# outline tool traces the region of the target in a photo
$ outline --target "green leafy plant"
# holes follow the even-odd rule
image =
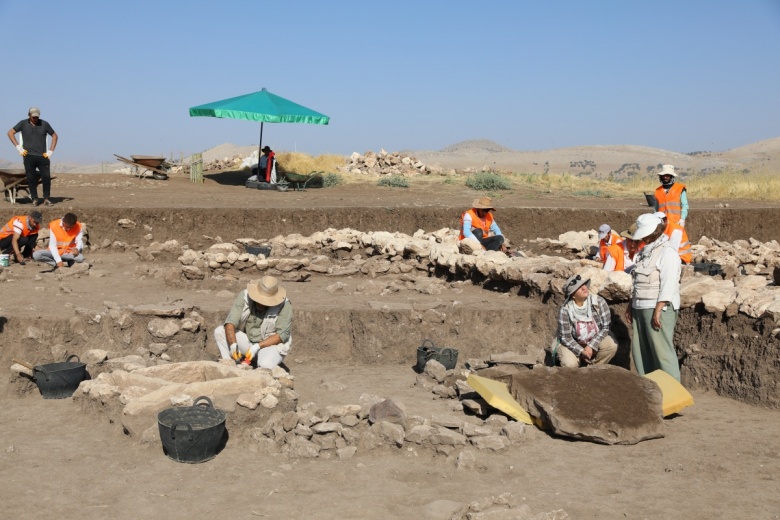
[[[466,186],[475,190],[485,191],[510,190],[512,187],[510,181],[503,177],[493,172],[483,172],[468,177],[466,181]]]
[[[322,178],[322,187],[327,188],[335,187],[342,184],[344,181],[342,176],[336,173],[326,173]]]
[[[457,184],[457,181],[455,177],[449,176],[444,179],[443,183],[446,184],[450,185]]]
[[[396,176],[387,176],[379,179],[377,183],[378,186],[383,187],[408,188],[409,186],[408,180],[404,177]]]

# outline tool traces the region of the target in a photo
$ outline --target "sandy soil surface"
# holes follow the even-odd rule
[[[439,499],[465,503],[506,492],[516,494],[534,513],[563,509],[573,518],[650,518],[655,519],[780,518],[780,469],[780,412],[693,390],[697,404],[666,420],[667,437],[630,446],[605,446],[559,439],[527,427],[524,441],[500,453],[478,451],[475,469],[457,469],[453,459],[421,448],[383,449],[357,454],[349,460],[296,460],[259,454],[246,446],[229,444],[214,460],[198,465],[179,464],[166,458],[161,450],[134,443],[105,418],[84,414],[72,400],[44,400],[34,392],[21,397],[4,376],[0,382],[0,501],[3,518],[142,518],[447,518],[429,515],[429,504]],[[476,195],[463,187],[438,184],[396,190],[354,184],[336,189],[281,193],[243,189],[239,174],[209,174],[202,186],[177,177],[162,182],[115,175],[63,175],[54,187],[56,206],[44,209],[47,219],[71,210],[95,219],[95,239],[127,239],[107,223],[122,214],[167,222],[152,231],[156,239],[222,234],[227,241],[253,232],[229,230],[231,222],[207,215],[256,206],[294,221],[300,207],[323,214],[371,208],[384,213],[385,229],[416,224],[402,210],[410,207],[423,216],[467,205]],[[98,312],[108,300],[123,305],[174,302],[197,306],[212,322],[220,318],[245,280],[200,286],[169,284],[152,271],[176,268],[175,257],[152,264],[140,262],[135,253],[103,249],[87,256],[100,276],[70,278],[47,272],[40,265],[12,266],[13,274],[2,284],[3,350],[0,360],[7,368],[13,356],[44,363],[53,352],[21,337],[9,337],[9,330],[20,331],[23,324],[59,328],[68,340],[68,321],[79,308]],[[411,368],[417,337],[408,340],[408,352],[370,350],[358,354],[320,347],[339,331],[298,335],[296,351],[287,359],[301,402],[314,401],[322,405],[355,403],[363,392],[398,399],[410,414],[428,415],[451,411],[453,401],[438,399],[414,383],[416,375]],[[297,310],[322,315],[374,301],[451,305],[456,300],[466,308],[496,309],[504,321],[491,326],[503,330],[469,352],[477,355],[540,346],[551,331],[549,304],[459,283],[449,284],[440,294],[428,295],[407,291],[381,296],[368,290],[357,298],[352,290],[334,294],[326,288],[335,281],[316,278],[309,283],[287,284]],[[547,220],[555,219],[560,207],[601,208],[604,201],[556,194],[511,193],[498,199],[501,208],[543,207]],[[170,221],[187,210],[200,218],[189,230]],[[640,211],[638,200],[609,200],[615,211]],[[98,339],[64,345],[76,352],[99,347]],[[214,355],[212,339],[196,355],[207,360]],[[30,206],[2,205],[6,218]],[[353,287],[378,281],[356,278],[341,281]],[[439,339],[447,340],[449,331],[430,330]],[[542,219],[536,222],[540,236],[548,236]],[[143,246],[142,230],[131,238]],[[269,237],[285,224],[274,222]]]

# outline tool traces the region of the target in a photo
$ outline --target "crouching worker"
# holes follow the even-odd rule
[[[77,216],[72,213],[66,213],[62,218],[49,222],[49,248],[45,250],[37,250],[33,252],[33,259],[60,268],[67,264],[69,268],[74,263],[80,263],[84,261],[83,252],[83,236],[81,224],[77,220]]]
[[[578,274],[568,279],[563,287],[565,299],[558,315],[558,333],[552,344],[552,359],[564,367],[578,367],[593,364],[606,364],[616,355],[617,343],[610,334],[611,315],[607,302],[601,297],[589,292],[590,279],[584,279]]]
[[[460,220],[460,231],[459,240],[463,240],[467,238],[473,238],[477,240],[485,250],[499,251],[506,252],[507,248],[504,244],[504,237],[501,232],[493,217],[492,212],[495,211],[490,197],[484,196],[474,200],[472,204],[472,208],[463,213]]]
[[[40,212],[36,210],[31,210],[27,216],[22,215],[13,217],[0,231],[0,251],[11,254],[18,263],[24,265],[26,259],[32,258],[33,253],[37,240],[42,216]]]
[[[276,277],[265,276],[260,280],[251,282],[237,296],[223,326],[217,327],[213,333],[222,358],[261,368],[271,369],[279,365],[290,350],[291,342],[292,304],[286,297],[286,290],[280,286]]]

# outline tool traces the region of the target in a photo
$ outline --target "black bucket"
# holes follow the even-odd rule
[[[655,207],[656,203],[656,199],[654,195],[655,194],[649,194],[645,192],[644,195],[646,199],[646,201],[649,207]]]
[[[227,433],[225,425],[226,418],[225,413],[213,407],[211,400],[204,395],[195,400],[193,406],[166,409],[158,414],[158,423],[160,436],[166,456],[178,462],[191,463],[198,463],[207,461],[215,457],[221,448],[225,445]]]
[[[74,354],[67,357],[65,362],[51,363],[43,365],[35,366],[33,370],[33,377],[44,399],[60,399],[70,397],[78,387],[81,382],[88,378],[86,368],[86,364],[81,362],[77,355]],[[69,361],[75,357],[77,361]]]
[[[245,245],[246,252],[250,254],[256,255],[261,255],[261,254],[267,258],[270,256],[272,248],[266,245],[262,246],[253,246]]]

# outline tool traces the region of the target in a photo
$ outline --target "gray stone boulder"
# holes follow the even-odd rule
[[[519,372],[511,376],[509,387],[511,393],[520,404],[533,416],[541,419],[544,428],[557,435],[606,444],[635,444],[644,440],[663,437],[665,430],[662,408],[662,395],[658,386],[650,380],[621,368],[609,365],[585,368],[544,367]]]

